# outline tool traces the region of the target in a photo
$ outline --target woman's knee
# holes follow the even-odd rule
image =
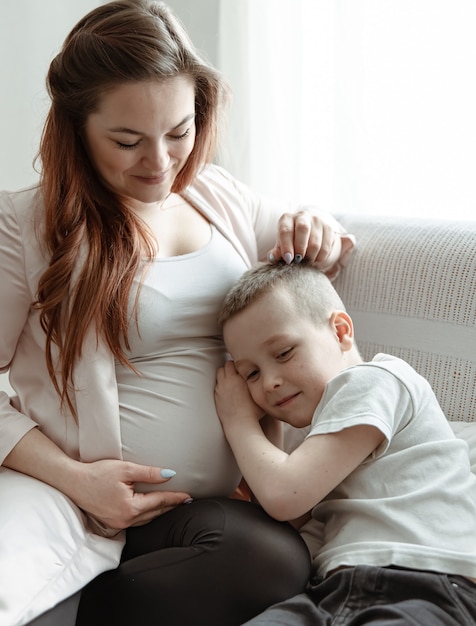
[[[310,570],[310,558],[304,542],[291,525],[273,520],[257,505],[237,500],[209,499],[183,506],[140,529],[135,538],[141,537],[142,544],[136,555],[124,560],[120,568],[99,578],[83,593],[78,624],[109,626],[129,623],[128,607],[141,607],[141,623],[149,625],[154,606],[159,602],[165,623],[187,623],[191,621],[209,626],[220,624],[240,624],[273,604],[300,592],[306,584]],[[188,598],[186,603],[177,607],[178,597]],[[113,608],[110,601],[111,595],[115,598]]]
[[[213,501],[219,507],[223,526],[221,530],[220,557],[236,574],[234,585],[239,589],[244,583],[249,594],[250,584],[253,579],[261,593],[268,583],[273,602],[301,592],[307,584],[311,570],[311,563],[308,548],[299,534],[289,523],[275,521],[259,506],[253,503],[235,500]]]
[[[239,585],[245,576],[248,592],[250,577],[255,578],[258,585],[263,585],[263,578],[273,578],[275,588],[289,589],[290,585],[294,594],[303,589],[310,575],[310,558],[308,550],[300,535],[290,524],[274,520],[257,504],[244,501],[222,498],[200,500],[177,508],[144,527],[133,529],[128,537],[124,560],[149,552],[166,548],[185,548],[203,556],[210,564],[210,569],[220,575],[225,571],[236,572],[236,584]],[[140,550],[134,537],[139,537],[142,543]]]

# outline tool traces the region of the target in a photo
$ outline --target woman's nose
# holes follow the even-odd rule
[[[156,173],[160,173],[167,169],[170,159],[167,146],[165,142],[159,141],[150,145],[143,159],[144,163],[148,169]]]

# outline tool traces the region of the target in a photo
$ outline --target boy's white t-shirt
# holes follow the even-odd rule
[[[339,431],[362,423],[376,426],[387,437],[382,445],[319,504],[312,511],[313,518],[303,534],[309,545],[317,572],[321,577],[338,566],[363,564],[383,566],[392,565],[476,577],[476,476],[471,473],[467,444],[455,436],[434,395],[428,382],[403,360],[379,353],[371,362],[350,367],[331,380],[315,412],[308,436]],[[313,529],[313,520],[320,522]]]

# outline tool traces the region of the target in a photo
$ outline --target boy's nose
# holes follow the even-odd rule
[[[263,385],[266,391],[270,391],[274,390],[279,387],[282,383],[282,380],[280,376],[279,376],[275,373],[268,373],[264,378],[264,380]]]

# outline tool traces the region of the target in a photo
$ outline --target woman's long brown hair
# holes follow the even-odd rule
[[[124,353],[128,348],[129,298],[134,278],[140,270],[145,253],[152,256],[155,248],[147,229],[123,201],[102,183],[89,159],[83,132],[87,117],[97,109],[100,98],[108,90],[121,83],[165,79],[179,75],[190,76],[195,84],[196,141],[187,162],[175,180],[172,191],[179,192],[192,182],[200,168],[212,160],[217,144],[219,121],[227,93],[226,85],[218,73],[198,55],[181,25],[163,3],[144,0],[119,0],[100,6],[81,19],[68,36],[61,51],[52,61],[47,78],[47,88],[52,101],[43,132],[38,156],[41,162],[41,189],[44,201],[44,238],[50,258],[49,266],[40,279],[35,307],[40,310],[40,320],[46,335],[46,363],[50,377],[65,407],[76,417],[74,398],[74,365],[80,357],[86,336],[92,329],[97,339],[103,338],[117,361],[132,367]]]

